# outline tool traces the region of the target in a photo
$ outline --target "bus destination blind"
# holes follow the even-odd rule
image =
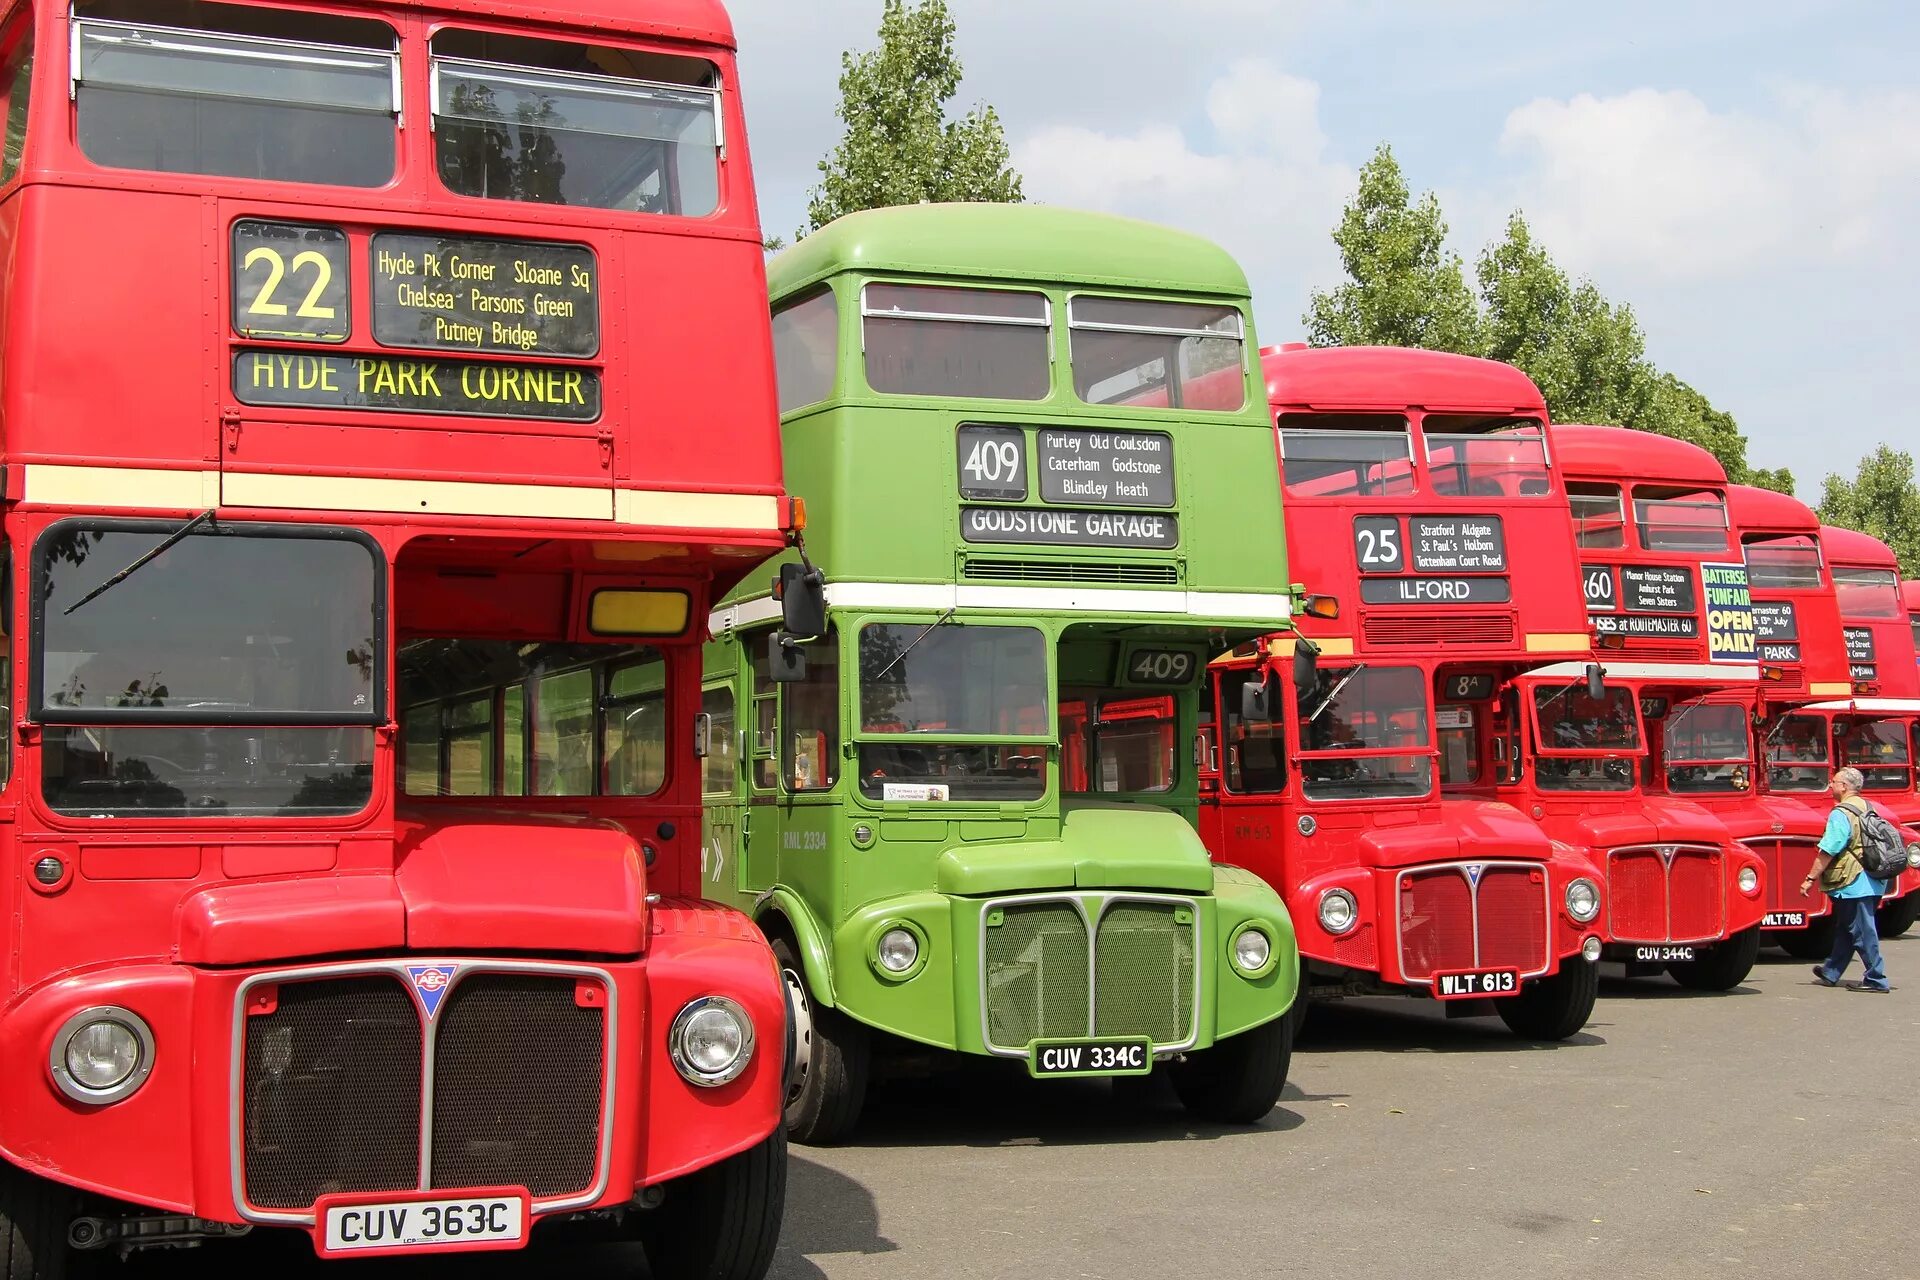
[[[388,232],[371,237],[373,337],[381,346],[588,359],[600,351],[597,262],[591,249],[581,245]]]
[[[601,380],[597,371],[575,367],[241,349],[235,353],[232,374],[234,395],[246,405],[511,418],[583,423],[597,421],[601,412]]]
[[[1059,429],[1042,427],[1034,433],[1041,476],[1041,496],[1045,501],[1098,505],[1166,507],[1175,503],[1172,437],[1165,433],[1148,431]]]

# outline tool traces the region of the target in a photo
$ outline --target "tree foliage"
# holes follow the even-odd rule
[[[1393,345],[1466,353],[1479,348],[1478,317],[1459,255],[1444,248],[1447,228],[1435,196],[1429,192],[1412,204],[1407,184],[1390,147],[1383,143],[1360,172],[1359,190],[1333,234],[1350,281],[1329,292],[1314,291],[1305,320],[1314,345]]]
[[[1863,459],[1853,480],[1836,473],[1826,476],[1819,511],[1822,521],[1867,533],[1888,544],[1897,555],[1903,579],[1920,576],[1920,486],[1916,485],[1913,455],[1883,444]]]
[[[1304,320],[1315,345],[1385,344],[1477,354],[1516,365],[1536,381],[1557,421],[1620,425],[1688,440],[1716,454],[1733,481],[1793,492],[1790,472],[1749,467],[1745,439],[1731,415],[1715,408],[1700,392],[1647,359],[1645,336],[1630,305],[1608,300],[1590,280],[1570,278],[1554,261],[1518,211],[1509,218],[1504,237],[1484,249],[1476,262],[1477,300],[1468,288],[1458,255],[1445,250],[1446,223],[1431,191],[1415,202],[1390,148],[1383,145],[1361,172],[1358,190],[1333,234],[1350,281],[1331,292],[1315,292]]]
[[[822,181],[810,194],[807,233],[848,212],[910,203],[959,201],[1018,202],[1023,200],[1020,175],[1013,169],[1001,122],[991,106],[976,106],[956,121],[947,117],[947,105],[958,91],[963,69],[955,51],[956,26],[945,0],[885,0],[876,50],[843,53],[838,114],[846,130],[832,154],[818,163]]]

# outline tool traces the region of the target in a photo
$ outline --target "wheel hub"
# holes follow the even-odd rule
[[[782,968],[782,973],[793,1021],[793,1030],[790,1048],[790,1067],[786,1103],[791,1106],[803,1093],[810,1065],[813,1026],[810,1003],[803,978],[793,970]]]

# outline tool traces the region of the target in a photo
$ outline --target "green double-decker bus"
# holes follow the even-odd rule
[[[706,892],[753,912],[781,956],[797,1018],[788,1129],[799,1141],[830,1142],[857,1122],[873,1054],[911,1044],[1022,1062],[1035,1076],[1140,1075],[1166,1068],[1185,1106],[1208,1119],[1249,1122],[1272,1109],[1286,1078],[1299,962],[1283,902],[1253,875],[1212,863],[1196,832],[1199,702],[1211,656],[1289,625],[1275,443],[1258,374],[1244,273],[1210,242],[1140,222],[1043,206],[917,205],[847,216],[794,245],[769,265],[788,486],[813,513],[796,582],[824,582],[824,629],[804,641],[783,632],[773,582],[757,574],[715,610],[704,683]]]

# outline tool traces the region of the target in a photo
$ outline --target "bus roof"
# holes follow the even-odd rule
[[[1796,533],[1818,534],[1822,528],[1819,519],[1812,510],[1793,496],[1753,486],[1735,484],[1727,487],[1729,517],[1736,528],[1742,531],[1788,531]]]
[[[1920,580],[1903,580],[1900,585],[1904,605],[1911,612],[1920,612]]]
[[[1898,571],[1897,557],[1887,544],[1871,535],[1837,526],[1823,525],[1820,530],[1828,561],[1859,567],[1883,568]]]
[[[1617,426],[1555,424],[1552,432],[1557,461],[1564,475],[1634,481],[1724,486],[1727,478],[1722,464],[1705,448],[1678,439]]]
[[[1365,346],[1315,348],[1292,345],[1262,348],[1261,355],[1269,402],[1274,405],[1302,405],[1317,408],[1461,408],[1546,414],[1542,392],[1523,371],[1505,363],[1470,356],[1408,348]]]
[[[1239,265],[1226,251],[1202,237],[1128,218],[1042,205],[974,203],[903,205],[848,214],[805,237],[768,263],[770,291],[774,299],[844,271],[896,272],[981,279],[1132,287],[1246,298],[1251,290]]]
[[[478,17],[604,30],[624,34],[647,34],[732,48],[736,47],[732,23],[722,0],[646,0],[642,5],[630,0],[484,0],[398,0],[392,7]]]

